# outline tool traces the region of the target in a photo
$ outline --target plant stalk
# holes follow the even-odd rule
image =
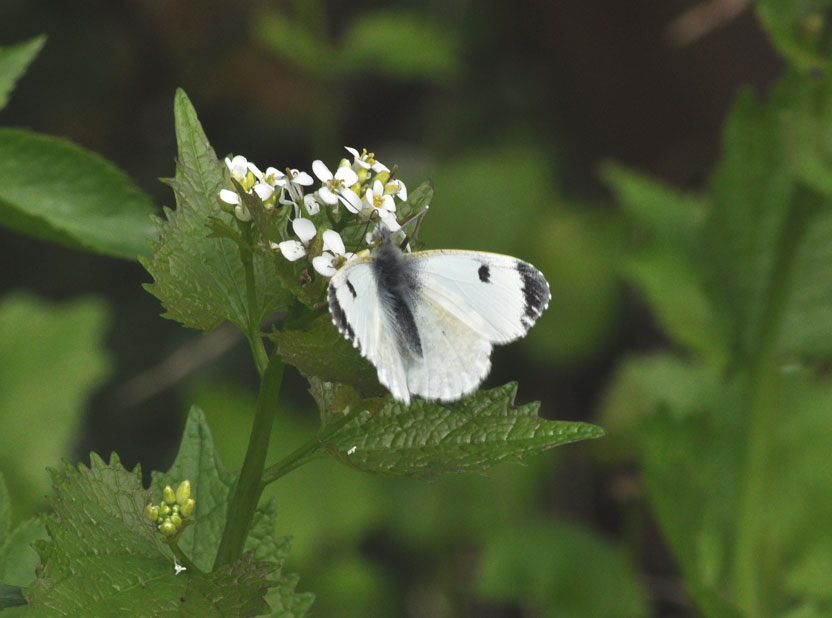
[[[214,565],[214,569],[238,559],[242,552],[264,486],[261,482],[282,379],[284,365],[279,355],[274,354],[268,362],[261,384],[255,417],[244,462],[228,507],[226,523]]]

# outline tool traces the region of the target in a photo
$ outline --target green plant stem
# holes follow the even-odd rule
[[[325,427],[321,434],[310,440],[288,455],[273,465],[264,470],[262,477],[262,484],[266,486],[311,460],[321,455],[325,447],[326,440],[350,420],[353,416],[348,414],[342,416]]]
[[[798,191],[789,210],[778,244],[776,261],[771,271],[763,315],[750,359],[748,381],[747,435],[743,476],[745,483],[741,491],[736,528],[737,538],[734,566],[734,576],[738,602],[747,615],[757,618],[765,618],[770,612],[764,597],[766,586],[762,580],[765,564],[762,551],[766,536],[764,511],[771,496],[766,493],[767,463],[770,447],[769,441],[775,424],[771,416],[778,395],[777,346],[785,312],[795,255],[808,221],[816,196],[805,191]]]
[[[175,542],[170,544],[172,552],[173,552],[177,562],[182,566],[186,567],[187,570],[192,573],[203,574],[203,573],[178,546]]]
[[[260,330],[260,322],[257,310],[258,305],[254,274],[253,255],[249,248],[241,247],[240,252],[245,274],[248,316],[248,327],[246,331],[246,337],[249,343],[257,371],[262,379],[269,361],[263,342]],[[251,243],[253,228],[252,224],[247,224],[241,231],[247,244]]]
[[[235,561],[241,554],[251,526],[252,519],[264,486],[261,481],[281,384],[284,364],[278,354],[274,354],[268,362],[261,384],[255,417],[244,462],[228,507],[226,523],[213,568]]]

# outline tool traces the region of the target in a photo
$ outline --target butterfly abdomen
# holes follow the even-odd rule
[[[401,252],[386,243],[374,252],[371,266],[381,304],[388,321],[398,334],[400,342],[414,357],[421,358],[423,354],[422,342],[413,313],[414,301],[418,292],[419,284],[417,272]]]

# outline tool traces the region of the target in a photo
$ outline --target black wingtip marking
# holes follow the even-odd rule
[[[361,348],[360,343],[356,337],[353,329],[347,320],[344,312],[337,298],[335,288],[330,285],[328,292],[328,301],[331,314],[333,318],[333,322],[336,327],[360,352]]]
[[[490,283],[490,270],[488,264],[481,264],[478,270],[478,275],[481,282],[486,283]]]
[[[531,265],[522,261],[518,261],[516,267],[521,277],[523,286],[522,291],[525,301],[525,306],[523,320],[524,326],[528,329],[534,324],[548,305],[551,296],[548,283],[541,273]]]

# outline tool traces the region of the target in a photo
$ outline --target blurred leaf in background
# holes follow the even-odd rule
[[[832,553],[832,537],[816,524],[832,515],[827,497],[832,491],[832,419],[829,396],[832,388],[823,369],[832,355],[832,277],[828,257],[832,248],[832,213],[826,181],[832,173],[832,150],[824,139],[799,140],[806,127],[816,127],[815,137],[831,135],[832,80],[808,78],[796,71],[786,76],[763,104],[746,92],[737,100],[723,134],[723,152],[705,201],[670,195],[668,189],[622,169],[608,169],[607,178],[645,238],[623,270],[655,308],[668,334],[688,354],[685,358],[668,353],[631,361],[622,367],[605,404],[605,416],[614,434],[631,436],[642,466],[648,495],[684,575],[690,593],[707,615],[775,616],[793,607],[811,608],[823,615],[832,610],[828,594],[816,591],[832,589],[832,576],[817,560],[819,546]],[[668,196],[662,212],[653,207],[660,194]],[[672,276],[655,277],[665,264]]]
[[[8,483],[15,523],[34,513],[50,489],[50,480],[45,468],[71,453],[71,448],[81,426],[83,415],[93,392],[110,373],[110,359],[104,347],[104,339],[109,319],[109,310],[101,300],[89,298],[56,305],[21,293],[8,295],[0,303],[0,384],[3,390],[0,403],[0,468]]]

